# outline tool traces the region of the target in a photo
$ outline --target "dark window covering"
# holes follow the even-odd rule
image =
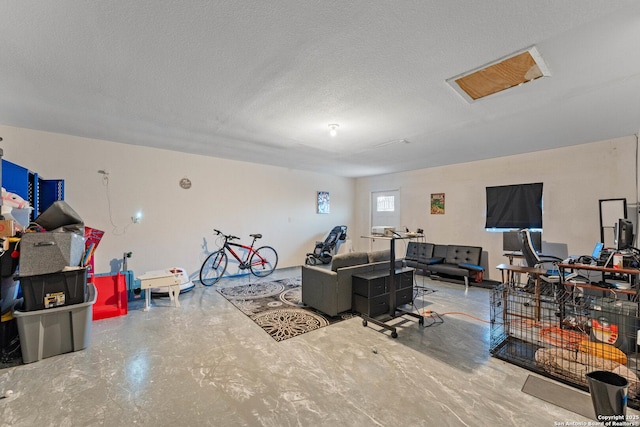
[[[518,229],[529,228],[542,229],[542,199],[543,183],[532,183],[530,184],[508,185],[504,186],[486,187],[486,199],[487,207],[486,228],[501,228]]]

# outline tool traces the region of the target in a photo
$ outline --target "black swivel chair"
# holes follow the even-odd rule
[[[522,244],[522,253],[526,262],[527,266],[546,269],[546,274],[540,275],[540,278],[543,284],[552,285],[558,284],[560,281],[560,273],[557,264],[563,261],[561,258],[549,255],[541,255],[536,249],[533,243],[529,230],[523,228],[520,233]],[[578,275],[575,273],[565,274],[564,279],[567,280]],[[532,284],[535,279],[531,277],[529,279],[529,284]]]

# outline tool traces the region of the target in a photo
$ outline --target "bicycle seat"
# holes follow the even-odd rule
[[[252,237],[256,239],[258,239],[262,238],[262,234],[250,234],[250,237]]]

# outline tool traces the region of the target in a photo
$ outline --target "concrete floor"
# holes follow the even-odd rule
[[[90,346],[84,350],[48,358],[34,363],[0,370],[0,394],[11,388],[15,394],[0,401],[0,426],[129,426],[134,425],[183,426],[554,426],[561,422],[590,422],[586,418],[520,392],[530,372],[489,356],[490,324],[462,315],[445,315],[441,324],[422,328],[413,317],[401,322],[396,340],[374,325],[365,328],[358,317],[278,343],[218,293],[215,287],[196,286],[194,290],[180,296],[181,308],[172,307],[168,298],[154,299],[150,311],[144,312],[139,302],[130,305],[128,315],[93,322]],[[441,313],[456,311],[489,320],[489,290],[426,279],[417,277],[436,292],[424,296],[427,309]],[[300,276],[300,267],[276,271],[269,279]],[[260,279],[249,276],[221,280],[222,287]]]

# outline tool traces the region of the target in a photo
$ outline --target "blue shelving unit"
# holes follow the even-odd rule
[[[33,209],[30,220],[34,220],[38,215],[44,211],[56,201],[60,200],[64,200],[64,180],[54,179],[43,179],[35,172],[31,171],[24,167],[3,159],[2,160],[2,185],[6,190],[17,194],[29,202]]]
[[[40,213],[44,211],[54,203],[55,201],[64,200],[64,180],[47,180],[38,178],[38,198],[40,210]]]

